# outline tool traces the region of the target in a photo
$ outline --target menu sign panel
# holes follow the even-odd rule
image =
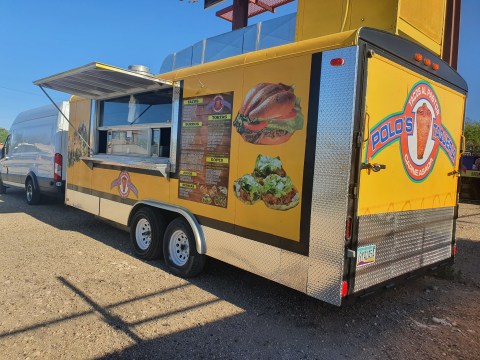
[[[179,198],[220,207],[227,207],[231,137],[233,92],[214,94],[184,99],[182,105],[182,112],[180,142],[179,187]]]

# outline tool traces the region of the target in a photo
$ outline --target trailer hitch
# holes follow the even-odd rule
[[[386,165],[382,164],[374,163],[375,164],[367,163],[362,163],[361,169],[363,170],[365,169],[370,170],[374,172],[378,172],[381,170],[382,170],[386,169]]]

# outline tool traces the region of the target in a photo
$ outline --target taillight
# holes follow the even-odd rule
[[[63,157],[61,154],[57,153],[56,153],[54,157],[54,181],[61,181],[62,179],[62,169]]]
[[[352,219],[349,215],[346,220],[345,237],[345,238],[348,242],[351,238],[352,234]]]
[[[453,256],[456,256],[457,252],[457,248],[455,243],[452,248],[452,252]]]
[[[342,298],[347,296],[348,294],[348,282],[346,281],[342,281],[341,288],[341,296]]]

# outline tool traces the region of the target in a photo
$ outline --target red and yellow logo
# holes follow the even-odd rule
[[[424,181],[431,172],[440,149],[444,151],[450,161],[454,166],[457,150],[456,145],[450,133],[443,125],[441,119],[441,107],[437,95],[429,83],[423,81],[414,85],[407,97],[403,111],[389,115],[371,129],[368,143],[367,160],[372,159],[385,148],[398,140],[400,144],[400,150],[404,167],[410,179],[416,182]]]
[[[129,173],[125,171],[121,171],[117,179],[114,180],[111,184],[111,190],[115,187],[119,188],[118,189],[119,195],[123,198],[127,198],[131,190],[132,191],[138,199],[138,191],[131,181]]]

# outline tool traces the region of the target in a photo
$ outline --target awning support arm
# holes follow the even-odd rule
[[[92,154],[93,150],[88,143],[82,136],[78,131],[74,125],[72,124],[68,118],[57,105],[49,95],[44,89],[41,85],[38,85],[43,92],[48,98],[55,107],[65,119],[74,130],[79,137],[85,144]]]

